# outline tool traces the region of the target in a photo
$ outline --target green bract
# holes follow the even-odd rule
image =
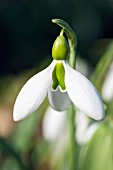
[[[63,91],[66,90],[64,78],[65,76],[65,72],[64,67],[62,61],[61,63],[57,63],[52,73],[52,86],[53,90],[56,90],[58,86],[59,85]]]
[[[58,60],[66,60],[68,56],[69,50],[68,44],[64,36],[63,35],[59,35],[54,42],[52,49],[52,55],[53,59]]]

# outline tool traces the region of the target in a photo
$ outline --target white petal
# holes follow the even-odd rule
[[[102,92],[103,97],[106,101],[110,101],[113,97],[113,63],[112,63],[108,71],[108,73],[105,80],[103,85]]]
[[[79,111],[77,111],[76,116],[76,139],[79,144],[84,144],[90,140],[95,132],[99,126],[99,125],[96,121],[96,123],[94,122],[93,124],[89,125],[89,120],[87,116],[81,112]]]
[[[86,129],[88,125],[88,117],[86,115],[79,111],[77,111],[76,114],[76,132],[75,136],[76,134],[76,139],[79,144],[85,143],[84,142],[84,137]]]
[[[24,85],[19,94],[17,97],[14,107],[13,117],[15,121],[17,121],[23,119],[27,117],[38,108],[43,101],[47,93],[49,87],[51,83],[51,76],[52,70],[54,66],[54,64],[56,63],[52,62],[49,67],[46,68],[46,69],[35,75],[27,81],[28,82]]]
[[[64,63],[65,69],[65,81],[67,92],[69,96],[72,101],[76,106],[79,110],[83,112],[89,116],[94,119],[99,120],[103,119],[105,115],[103,103],[101,98],[99,94],[96,89],[90,81],[80,73],[70,67],[68,63]]]
[[[42,126],[43,128],[43,132],[44,138],[50,141],[53,141],[57,139],[63,130],[64,126],[65,126],[66,118],[66,113],[64,112],[58,112],[54,110],[50,107],[48,107],[45,113]]]
[[[61,92],[59,88],[58,87],[56,91],[52,91],[51,88],[50,88],[48,92],[48,97],[50,104],[54,110],[58,111],[62,111],[66,110],[69,106],[71,102],[67,93],[68,92]]]

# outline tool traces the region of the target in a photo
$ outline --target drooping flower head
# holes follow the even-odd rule
[[[23,87],[17,97],[14,107],[14,111],[13,116],[15,121],[17,121],[23,119],[27,117],[37,109],[41,104],[47,95],[49,100],[50,104],[55,110],[60,111],[66,110],[73,101],[74,104],[78,109],[94,119],[99,120],[103,119],[105,114],[104,112],[104,108],[102,100],[98,92],[92,83],[85,77],[80,73],[71,67],[68,62],[68,59],[70,51],[69,46],[63,34],[63,30],[62,30],[59,36],[58,36],[53,44],[52,50],[52,54],[53,60],[52,62],[47,68],[30,78]]]

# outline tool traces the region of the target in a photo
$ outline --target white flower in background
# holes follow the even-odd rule
[[[102,90],[102,95],[103,97],[106,101],[110,101],[113,97],[113,63],[112,63],[109,69],[106,77],[104,82]]]
[[[64,126],[65,128],[66,117],[66,113],[65,111],[61,112],[56,111],[54,110],[50,107],[48,107],[45,113],[42,126],[44,138],[47,140],[51,141],[55,141],[60,135],[62,133]]]
[[[93,123],[90,125],[89,124],[89,120],[87,116],[81,112],[79,111],[77,111],[76,116],[76,135],[75,133],[76,141],[80,144],[84,144],[88,142],[91,138],[99,126],[99,124],[97,122]]]
[[[72,101],[78,109],[89,116],[94,119],[99,120],[103,119],[105,114],[104,112],[104,108],[102,100],[99,94],[96,89],[90,81],[80,73],[72,68],[68,63],[67,61],[68,51],[68,45],[63,35],[59,35],[61,36],[58,36],[53,45],[52,52],[52,56],[54,60],[52,62],[46,69],[37,74],[27,81],[27,83],[25,84],[17,97],[14,107],[14,112],[13,117],[15,121],[17,121],[23,119],[27,117],[39,107],[45,98],[48,93],[48,95],[49,101],[51,105],[55,110],[60,111],[66,110]]]

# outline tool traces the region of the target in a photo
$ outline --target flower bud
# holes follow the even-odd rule
[[[52,55],[53,59],[58,60],[66,60],[68,56],[69,51],[69,47],[67,42],[64,36],[63,35],[59,35],[54,42],[52,49]]]

